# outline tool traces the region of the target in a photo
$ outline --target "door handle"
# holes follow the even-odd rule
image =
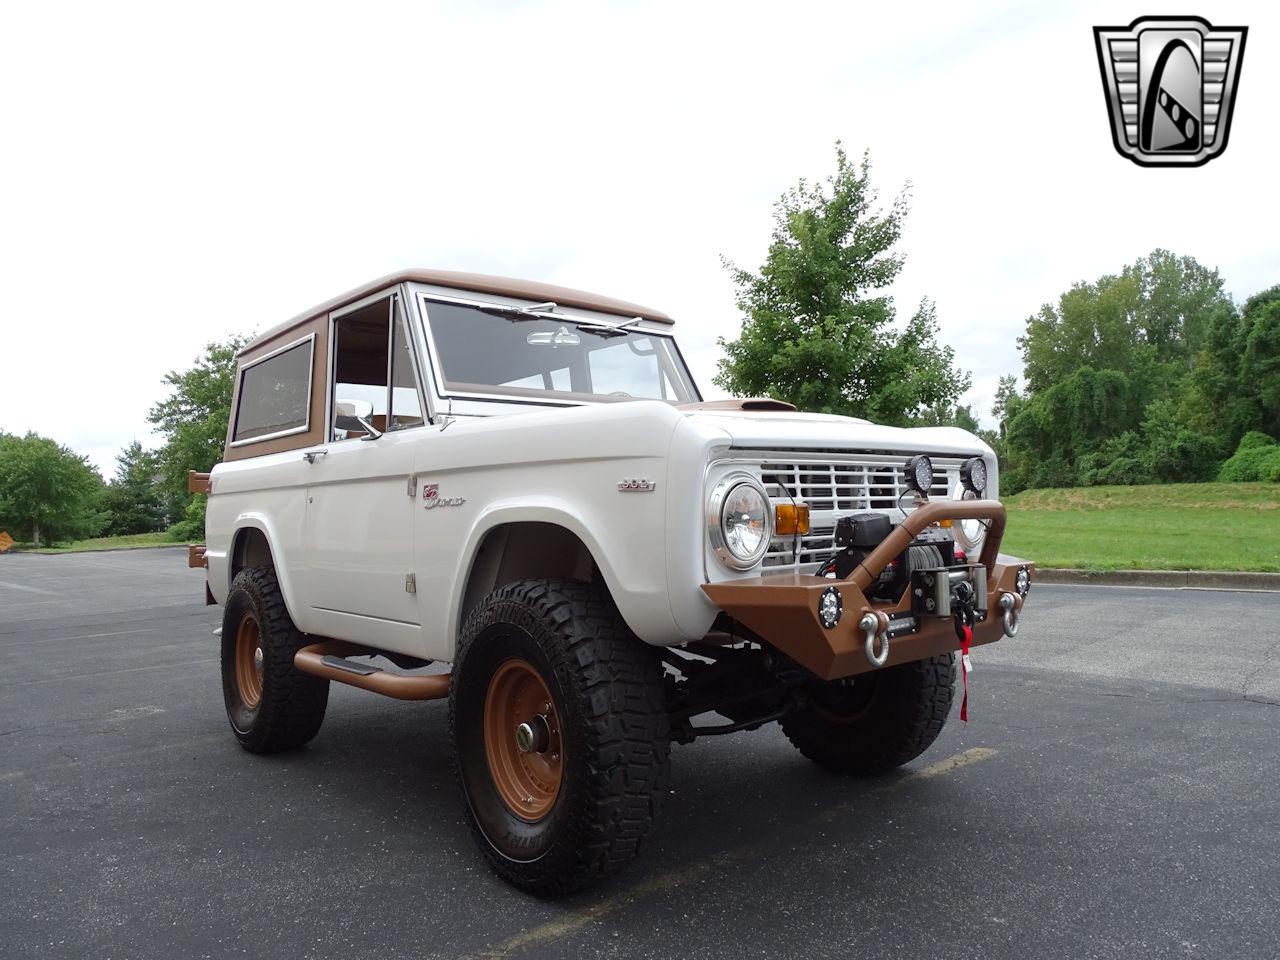
[[[326,456],[328,452],[325,448],[320,450],[310,451],[303,454],[303,458],[310,464],[314,464],[319,457]]]

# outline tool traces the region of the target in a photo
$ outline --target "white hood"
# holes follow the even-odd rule
[[[723,431],[729,435],[732,447],[746,449],[818,449],[927,453],[962,456],[991,455],[990,446],[974,435],[956,427],[927,427],[905,428],[882,426],[857,418],[810,413],[761,411],[718,411],[696,410],[685,413],[691,421]]]

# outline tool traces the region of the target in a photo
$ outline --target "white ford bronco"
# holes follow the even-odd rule
[[[224,458],[209,474],[192,474],[191,489],[208,494],[206,547],[191,547],[191,565],[207,567],[207,601],[224,605],[221,682],[233,734],[253,754],[299,747],[318,734],[333,681],[404,700],[448,699],[455,763],[467,818],[480,848],[501,877],[535,894],[563,893],[611,872],[634,856],[667,791],[670,744],[777,723],[802,755],[833,771],[862,775],[886,772],[919,756],[938,735],[952,707],[956,652],[1015,634],[1034,566],[998,552],[1005,521],[992,450],[967,432],[951,428],[892,429],[856,419],[810,414],[769,399],[702,402],[663,312],[551,285],[442,271],[409,269],[335,298],[258,337],[241,352]]]

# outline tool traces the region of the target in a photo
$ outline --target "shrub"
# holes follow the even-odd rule
[[[1078,485],[1078,478],[1076,472],[1062,455],[1054,455],[1031,466],[1027,476],[1027,486],[1033,488],[1073,487]]]
[[[1218,475],[1219,480],[1225,482],[1246,482],[1267,481],[1280,482],[1280,445],[1265,434],[1253,431],[1245,435],[1233,456],[1224,463]]]
[[[1153,442],[1148,455],[1151,476],[1157,481],[1168,482],[1199,482],[1212,480],[1218,471],[1222,456],[1222,450],[1216,438],[1184,429],[1178,429],[1170,442],[1164,443]]]
[[[1085,482],[1089,485],[1135,485],[1150,483],[1150,474],[1145,464],[1140,459],[1129,457],[1119,457],[1106,465],[1091,471],[1086,475]]]
[[[1149,466],[1146,461],[1146,450],[1142,438],[1134,431],[1126,431],[1117,437],[1104,441],[1098,450],[1082,458],[1079,464],[1080,483],[1087,486],[1100,485],[1124,485],[1152,483]]]
[[[1280,484],[1280,447],[1276,447],[1262,464],[1262,480],[1271,480],[1271,483]]]
[[[1267,434],[1260,431],[1248,431],[1241,439],[1237,447],[1237,452],[1244,450],[1260,447],[1276,446],[1277,441]]]
[[[207,497],[202,495],[197,495],[192,497],[185,510],[184,519],[172,525],[167,532],[169,539],[178,542],[188,542],[203,543],[205,536],[205,512]]]

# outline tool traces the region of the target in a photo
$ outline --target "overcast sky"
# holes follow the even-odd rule
[[[720,255],[755,268],[768,247],[772,201],[798,178],[827,175],[837,137],[855,155],[868,148],[885,202],[910,180],[913,209],[901,243],[908,264],[894,290],[900,314],[909,314],[923,295],[935,299],[943,336],[975,379],[969,399],[985,417],[998,375],[1021,370],[1015,342],[1028,315],[1078,280],[1094,279],[1161,245],[1218,268],[1237,300],[1280,281],[1280,52],[1277,4],[1082,5],[1071,12],[1000,4],[566,3],[534,1],[484,4],[25,4],[6,7],[0,63],[0,429],[41,432],[86,454],[110,475],[116,451],[135,437],[154,446],[145,417],[167,370],[188,365],[208,341],[267,327],[362,281],[413,264],[546,280],[634,300],[670,312],[700,385],[712,396],[718,336],[734,336],[741,325]],[[1125,24],[1138,15],[1191,13],[1250,30],[1228,151],[1201,169],[1141,169],[1117,155],[1111,143],[1091,26]]]

